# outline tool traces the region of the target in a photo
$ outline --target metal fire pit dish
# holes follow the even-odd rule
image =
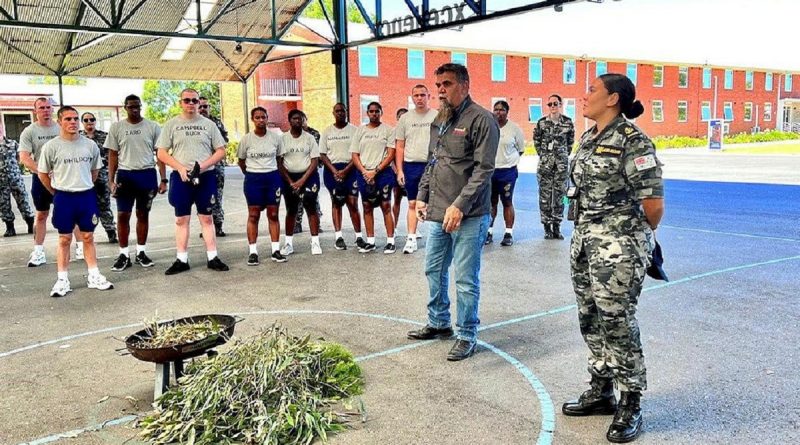
[[[158,326],[163,326],[198,323],[209,320],[221,326],[219,332],[210,335],[202,339],[193,342],[166,347],[156,348],[142,348],[134,345],[140,342],[146,341],[151,337],[147,330],[143,329],[129,336],[125,340],[127,350],[136,358],[143,361],[158,363],[164,363],[178,361],[199,356],[205,353],[210,349],[225,343],[233,336],[235,326],[238,321],[233,316],[217,314],[210,314],[188,317],[159,323]]]

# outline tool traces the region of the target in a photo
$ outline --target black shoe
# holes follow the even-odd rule
[[[177,258],[174,263],[165,271],[165,275],[173,275],[184,272],[190,270],[190,266],[188,262],[183,262]]]
[[[347,250],[347,246],[343,238],[339,237],[335,242],[335,246],[336,250]]]
[[[554,236],[552,232],[551,225],[550,223],[545,223],[544,225],[543,223],[544,231],[544,239],[554,239]]]
[[[509,246],[513,245],[513,236],[509,233],[505,233],[502,240],[500,244],[502,246]]]
[[[272,253],[271,257],[272,261],[279,263],[287,262],[287,258],[278,250],[277,250]]]
[[[607,440],[614,443],[626,443],[635,440],[640,434],[642,430],[642,414],[640,404],[641,393],[637,392],[623,392],[621,394],[620,401],[613,420],[607,432]]]
[[[12,237],[17,235],[14,227],[13,222],[6,222],[6,231],[3,236],[4,237]]]
[[[460,339],[458,339],[450,350],[447,355],[447,361],[458,361],[463,360],[471,356],[475,353],[476,349],[476,342]]]
[[[137,254],[135,258],[135,263],[140,265],[143,267],[148,268],[153,266],[154,264],[152,260],[148,257],[144,251],[142,251]]]
[[[562,406],[562,414],[570,416],[609,415],[615,413],[617,406],[616,399],[614,395],[613,383],[611,379],[603,379],[592,375],[591,384],[591,389],[586,391],[576,400],[565,402]]]
[[[111,268],[112,271],[122,271],[133,266],[129,257],[121,253]]]
[[[33,217],[27,217],[29,218],[25,218],[25,220],[27,224],[27,233],[29,234],[33,234],[34,232],[34,228],[35,218]]]
[[[208,261],[207,264],[207,268],[217,271],[228,271],[229,267],[220,260],[219,257],[214,257],[213,259]]]
[[[451,327],[441,328],[435,328],[428,325],[416,330],[409,331],[407,335],[409,339],[419,340],[448,339],[452,337],[454,333]]]
[[[486,239],[484,243],[484,245],[487,245],[492,244],[493,240],[493,235],[492,233],[488,233]]]
[[[107,232],[108,239],[108,243],[111,244],[118,244],[118,240],[116,232],[117,231],[109,230]]]
[[[558,223],[555,223],[551,224],[551,233],[553,237],[553,239],[563,240],[564,238],[560,231],[560,224]]]
[[[248,258],[247,265],[250,266],[254,266],[259,264],[259,257],[257,253],[251,253]]]
[[[383,251],[384,254],[392,254],[396,252],[396,247],[394,243],[387,243]]]
[[[372,252],[376,250],[376,246],[377,245],[373,244],[366,243],[363,247],[359,248],[359,252],[362,253],[367,253]]]
[[[216,237],[226,237],[227,235],[224,231],[222,227],[222,224],[216,225],[215,223],[215,231]]]
[[[365,247],[367,243],[366,243],[362,237],[357,237],[355,243],[358,248],[361,249]]]

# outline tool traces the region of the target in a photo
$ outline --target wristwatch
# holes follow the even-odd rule
[[[166,179],[161,179],[161,183],[166,184],[168,184],[169,180],[168,182],[168,179],[164,178]]]

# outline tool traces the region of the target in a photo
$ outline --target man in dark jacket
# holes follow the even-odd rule
[[[469,74],[463,65],[447,63],[436,70],[436,85],[440,101],[440,112],[431,128],[431,145],[428,165],[420,182],[416,208],[418,219],[431,222],[426,251],[426,275],[429,283],[428,322],[426,326],[408,333],[410,339],[450,338],[454,333],[450,325],[450,302],[448,297],[449,267],[454,262],[455,279],[457,283],[457,318],[458,338],[446,357],[451,361],[462,360],[471,356],[476,349],[480,290],[479,273],[482,248],[490,221],[490,188],[499,138],[499,126],[491,113],[474,102],[469,95]]]

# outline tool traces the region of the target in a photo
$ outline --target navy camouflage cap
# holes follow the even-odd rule
[[[651,263],[646,272],[648,276],[657,280],[669,281],[668,277],[666,273],[663,268],[663,257],[662,250],[657,240],[654,249],[652,253]]]

